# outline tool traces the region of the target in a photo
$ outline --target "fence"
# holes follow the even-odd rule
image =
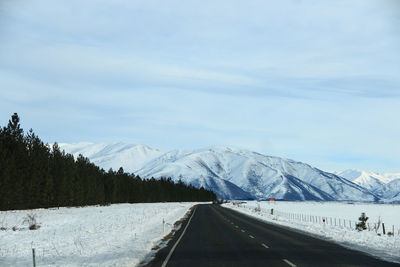
[[[289,221],[293,221],[300,222],[306,224],[316,224],[325,225],[331,227],[335,227],[345,229],[356,230],[356,225],[360,221],[354,221],[347,219],[314,215],[311,214],[293,213],[279,211],[275,209],[262,209],[259,205],[256,207],[250,207],[245,204],[244,206],[245,202],[238,202],[234,203],[231,203],[237,206],[251,210],[254,212],[266,214],[268,216],[272,216],[276,219],[283,218]],[[367,231],[374,231],[378,234],[396,235],[400,235],[400,229],[395,229],[395,225],[391,225],[390,229],[386,228],[385,224],[381,221],[375,223],[366,223]]]

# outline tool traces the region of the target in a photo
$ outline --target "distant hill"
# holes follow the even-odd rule
[[[165,153],[145,145],[118,143],[86,143],[82,142],[80,143],[74,143],[70,144],[64,143],[59,144],[60,149],[64,150],[69,153],[74,155],[75,159],[80,154],[89,158],[92,162],[106,170],[112,168],[117,171],[122,166],[126,172],[133,172],[141,168],[151,160],[160,156]]]
[[[344,171],[336,172],[336,174],[354,182],[355,183],[369,190],[384,200],[391,201],[400,201],[400,173],[376,173],[350,169]]]
[[[282,158],[264,155],[254,152],[226,147],[218,147],[194,150],[176,150],[164,153],[159,150],[143,145],[120,143],[78,143],[74,144],[59,144],[67,152],[76,155],[81,154],[87,157],[93,162],[106,170],[110,168],[117,169],[122,166],[125,171],[132,172],[146,178],[153,178],[169,177],[176,181],[181,180],[188,184],[213,190],[220,198],[229,199],[266,199],[271,197],[288,200],[357,201],[376,201],[383,200],[388,201],[400,198],[400,190],[395,182],[389,183],[397,179],[397,175],[381,175],[351,170],[335,173],[331,173],[320,170],[304,163]]]

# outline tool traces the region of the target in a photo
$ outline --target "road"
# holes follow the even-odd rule
[[[400,265],[379,260],[361,252],[350,250],[336,244],[309,236],[301,233],[277,226],[265,223],[229,209],[223,208],[218,205],[198,205],[188,220],[182,225],[181,229],[168,244],[168,246],[158,252],[155,258],[148,266],[166,266],[170,267],[177,266],[181,267],[188,266],[297,266],[400,266]]]

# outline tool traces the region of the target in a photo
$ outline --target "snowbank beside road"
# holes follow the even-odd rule
[[[239,204],[234,202],[225,204],[223,206],[260,219],[269,222],[305,232],[340,244],[346,247],[362,251],[383,259],[400,263],[400,233],[398,228],[400,219],[400,205],[391,205],[356,203],[349,204],[345,203],[327,202],[278,202],[273,203],[265,202],[250,201]],[[377,221],[379,217],[385,222],[387,233],[392,231],[392,223],[396,223],[394,236],[383,235],[381,225],[377,234],[374,230],[358,232],[355,228],[355,222],[361,214],[361,212],[365,212],[367,216],[371,216],[369,220],[371,227]],[[336,218],[336,223],[330,221]],[[274,209],[272,216],[271,209]],[[353,222],[350,228],[350,221]],[[325,217],[325,223],[322,221]]]
[[[0,211],[0,227],[6,230],[0,230],[0,266],[32,266],[32,245],[36,249],[36,266],[134,266],[141,262],[156,244],[173,229],[174,223],[184,216],[195,203],[148,203],[144,204],[117,204],[109,206],[96,206],[77,208],[44,209],[13,211]],[[37,221],[41,226],[38,230],[29,230],[27,224],[21,224],[28,213],[36,213]],[[13,227],[17,228],[14,232]]]

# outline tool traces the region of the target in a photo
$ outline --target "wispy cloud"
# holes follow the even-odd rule
[[[165,150],[182,147],[196,147],[212,145],[231,145],[306,161],[331,169],[344,167],[340,159],[365,158],[369,160],[351,161],[358,168],[398,171],[399,130],[397,115],[400,111],[400,53],[399,14],[396,1],[361,0],[357,1],[243,1],[83,1],[5,1],[0,2],[0,118],[4,125],[11,113],[19,111],[28,128],[33,127],[48,141],[108,141],[119,140],[150,144]]]

